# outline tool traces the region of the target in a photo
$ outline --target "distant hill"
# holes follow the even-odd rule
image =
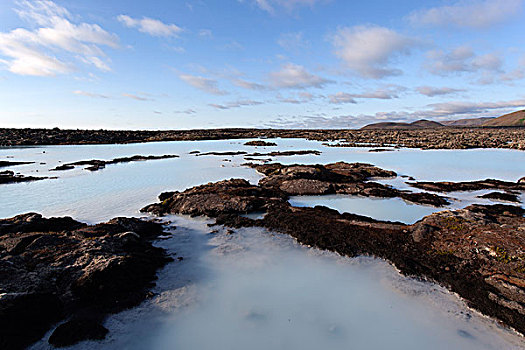
[[[414,122],[410,123],[383,122],[371,124],[365,126],[360,129],[364,130],[385,129],[427,129],[440,128],[445,126],[437,122],[426,120],[419,120]]]
[[[486,122],[494,119],[496,118],[490,117],[480,117],[478,118],[461,119],[455,120],[441,121],[440,123],[446,126],[459,126],[463,127],[474,126],[480,126],[484,124]]]
[[[504,115],[494,119],[484,122],[481,126],[525,126],[525,110],[519,111]]]

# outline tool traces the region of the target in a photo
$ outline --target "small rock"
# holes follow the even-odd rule
[[[55,347],[61,347],[70,346],[84,340],[103,340],[108,332],[108,330],[97,321],[89,319],[73,319],[62,324],[57,327],[50,337],[48,342]]]

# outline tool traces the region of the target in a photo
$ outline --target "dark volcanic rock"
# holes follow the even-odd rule
[[[51,171],[60,171],[71,170],[75,168],[75,166],[70,164],[62,164],[64,165],[60,165],[52,169],[49,170]]]
[[[195,187],[183,192],[172,192],[160,195],[162,202],[158,204],[153,204],[141,210],[154,213],[159,215],[171,213],[174,214],[205,215],[213,217],[223,213],[247,213],[255,211],[264,211],[267,206],[275,202],[282,202],[286,200],[286,196],[281,192],[262,188],[252,185],[247,181],[243,179],[232,179]]]
[[[37,181],[40,180],[48,179],[48,177],[38,177],[19,175],[15,174],[14,172],[9,170],[4,170],[6,171],[0,171],[0,184],[18,183],[23,182]]]
[[[502,148],[525,149],[525,128],[462,128],[444,127],[437,129],[398,130],[358,130],[342,129],[338,130],[308,129],[245,129],[241,128],[223,129],[179,130],[149,131],[76,130],[46,129],[0,129],[0,146],[25,145],[80,144],[104,144],[142,142],[192,140],[212,140],[268,138],[299,138],[330,142],[344,140],[332,146],[339,147],[389,147],[393,145],[402,147],[432,149]]]
[[[194,155],[199,156],[206,156],[210,155],[221,156],[227,156],[240,155],[244,155],[248,153],[244,151],[226,151],[224,152],[213,152],[197,153]]]
[[[490,316],[497,318],[521,332],[525,332],[525,254],[525,210],[519,207],[502,205],[485,206],[473,205],[464,209],[452,211],[448,210],[433,214],[412,225],[380,221],[358,215],[338,212],[324,207],[293,207],[278,194],[283,183],[280,178],[269,186],[253,186],[242,180],[231,180],[197,187],[163,197],[164,202],[144,208],[160,214],[188,212],[194,215],[206,215],[216,217],[216,223],[233,227],[259,226],[291,235],[304,244],[350,256],[369,254],[389,260],[404,274],[423,277],[440,283],[467,300],[469,305]],[[319,192],[329,191],[320,182],[326,183],[325,178],[349,175],[348,165],[341,164],[331,167],[339,172],[334,175],[319,166],[294,166],[286,167],[279,164],[270,164],[259,169],[269,177],[301,173],[298,184],[308,183]],[[240,213],[262,211],[266,212],[264,218],[256,220],[240,216]]]
[[[171,260],[162,249],[154,247],[149,241],[162,233],[162,225],[133,218],[116,218],[106,223],[90,226],[76,221],[68,217],[47,219],[38,214],[31,213],[0,220],[0,293],[4,294],[0,300],[0,344],[7,349],[24,347],[41,338],[51,325],[65,317],[71,317],[71,321],[57,329],[53,342],[64,345],[83,339],[91,339],[101,336],[102,330],[97,324],[102,321],[107,313],[114,312],[136,305],[145,299],[147,291],[152,285],[157,270]],[[91,323],[79,323],[78,316],[90,314]],[[87,325],[81,332],[74,331],[82,325]]]
[[[254,141],[249,141],[245,143],[244,144],[244,145],[249,146],[277,146],[277,144],[273,142],[269,142],[260,140],[256,140]]]
[[[62,302],[55,294],[47,292],[35,292],[31,293],[8,293],[3,295],[0,299],[0,348],[5,349],[22,349],[41,338],[49,329],[55,323],[63,317],[63,310],[64,306]],[[16,273],[16,269],[12,272]]]
[[[369,164],[339,162],[325,165],[290,165],[286,166],[279,163],[265,164],[246,164],[267,176],[259,182],[260,187],[282,191],[287,195],[308,195],[341,194],[381,197],[399,197],[411,202],[428,205],[441,206],[448,204],[448,199],[437,195],[428,193],[414,193],[406,191],[400,191],[391,187],[367,180],[374,178],[382,178],[395,177],[397,173],[376,167]]]
[[[87,319],[73,319],[66,322],[57,327],[49,338],[49,343],[56,347],[61,347],[70,346],[84,340],[103,340],[109,331],[96,320],[85,318]]]
[[[285,156],[306,155],[320,155],[321,153],[320,151],[314,150],[299,150],[295,151],[276,151],[265,153],[261,153],[257,152],[245,155],[251,157],[264,157],[281,156]]]
[[[75,166],[83,166],[88,165],[84,170],[95,171],[105,168],[106,165],[124,163],[140,161],[155,160],[161,159],[178,158],[178,155],[164,155],[158,156],[150,155],[148,156],[136,155],[129,157],[122,157],[113,159],[108,161],[100,160],[86,160],[63,164],[52,169],[49,171],[60,171],[74,169]]]
[[[520,203],[520,201],[517,195],[516,194],[499,192],[492,192],[484,195],[478,196],[480,198],[493,199],[518,203]]]
[[[35,163],[33,162],[28,162],[10,161],[0,161],[0,168],[4,167],[20,165],[31,164]]]
[[[430,191],[439,192],[469,191],[483,190],[487,189],[510,190],[518,190],[525,191],[525,183],[517,182],[518,183],[491,179],[486,179],[486,180],[463,182],[408,182],[408,184],[414,187]]]

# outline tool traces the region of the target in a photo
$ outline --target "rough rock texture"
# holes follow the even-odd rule
[[[379,183],[367,181],[371,178],[385,178],[398,176],[395,172],[382,169],[369,164],[339,162],[326,165],[284,165],[277,163],[260,165],[256,164],[246,164],[267,176],[259,182],[260,187],[282,191],[287,195],[308,195],[339,194],[357,195],[377,197],[399,197],[411,202],[437,206],[442,206],[448,204],[446,198],[431,193],[414,193],[406,191],[401,191]]]
[[[494,189],[510,191],[514,190],[521,191],[525,191],[525,183],[519,181],[515,183],[506,181],[490,179],[485,179],[487,180],[464,182],[408,182],[408,184],[414,187],[430,191],[439,192],[469,191],[483,190],[488,189]]]
[[[247,181],[243,179],[232,179],[195,187],[183,192],[169,192],[161,194],[159,198],[162,202],[148,206],[142,210],[146,212],[151,212],[157,215],[171,213],[176,214],[199,215],[205,215],[213,217],[223,213],[247,213],[255,211],[264,211],[271,203],[278,202],[285,202],[286,196],[281,192],[252,185]]]
[[[320,151],[314,150],[295,150],[291,151],[276,151],[265,153],[256,152],[254,153],[248,154],[245,156],[252,157],[262,157],[281,156],[285,156],[306,155],[320,155],[321,153]]]
[[[478,198],[492,199],[511,202],[520,203],[520,201],[517,195],[517,194],[512,193],[496,192],[492,192],[485,194],[477,197],[480,197]]]
[[[244,144],[244,145],[249,146],[267,146],[265,147],[272,146],[277,146],[277,144],[273,142],[269,142],[260,140],[257,140],[253,141],[249,141],[245,143]]]
[[[216,152],[196,153],[195,156],[207,156],[211,155],[218,156],[226,156],[243,155],[247,157],[257,157],[280,156],[284,156],[305,155],[309,155],[311,154],[320,156],[321,152],[316,150],[295,150],[293,151],[276,151],[265,153],[256,152],[254,153],[249,153],[245,151],[234,151]]]
[[[23,145],[80,144],[90,144],[97,143],[101,144],[188,140],[215,140],[257,138],[298,138],[322,141],[342,141],[332,146],[365,147],[388,147],[393,145],[403,147],[431,149],[503,148],[520,149],[525,151],[525,128],[464,128],[443,127],[436,129],[412,130],[353,130],[345,129],[335,130],[309,129],[243,129],[239,128],[225,129],[179,130],[155,131],[135,131],[85,130],[37,129],[0,129],[0,146]]]
[[[22,348],[41,338],[52,325],[63,319],[71,318],[67,325],[59,327],[51,338],[54,345],[68,345],[83,339],[98,339],[103,333],[100,323],[106,314],[136,305],[143,300],[155,277],[156,270],[171,260],[162,249],[153,247],[150,240],[162,233],[162,225],[133,218],[116,218],[106,223],[90,226],[76,221],[68,217],[47,219],[38,214],[28,213],[0,221],[0,349],[15,349]],[[70,334],[80,325],[92,325],[81,333]]]
[[[48,177],[40,177],[26,176],[19,174],[15,174],[13,171],[7,170],[3,171],[0,171],[0,184],[18,183],[23,182],[37,181],[40,180],[48,179]]]
[[[525,227],[524,208],[504,205],[483,206],[473,205],[461,210],[439,212],[426,217],[413,225],[380,221],[348,213],[341,214],[334,210],[323,207],[305,208],[292,207],[273,186],[265,187],[252,186],[243,180],[230,180],[198,187],[181,192],[167,193],[161,196],[162,203],[152,205],[144,209],[158,214],[171,213],[186,213],[216,217],[216,223],[232,227],[259,226],[289,234],[304,244],[337,252],[349,256],[369,254],[389,260],[405,274],[431,279],[447,287],[461,296],[473,307],[490,316],[495,317],[521,332],[525,333]],[[257,212],[263,210],[267,213],[263,219],[255,220],[238,215],[248,212]],[[260,169],[269,173],[277,172],[277,176],[281,176],[283,168],[276,164]],[[315,174],[318,168],[297,170],[290,167],[287,171]],[[347,171],[345,166],[333,167],[343,173]],[[317,178],[314,187],[324,191]]]
[[[52,169],[49,171],[61,171],[73,169],[77,166],[83,166],[88,165],[84,170],[95,171],[105,168],[106,165],[131,162],[153,160],[175,158],[180,157],[177,155],[164,155],[156,156],[152,155],[146,156],[139,155],[135,155],[130,157],[122,157],[113,159],[108,161],[100,160],[87,160],[70,163],[63,164]]]

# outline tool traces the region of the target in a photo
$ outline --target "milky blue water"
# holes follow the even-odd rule
[[[524,347],[523,338],[501,328],[494,322],[468,309],[460,299],[438,286],[400,276],[394,268],[382,260],[364,257],[350,259],[299,245],[289,237],[257,228],[236,230],[231,234],[221,228],[214,233],[204,218],[168,217],[174,228],[172,237],[156,244],[185,259],[170,264],[160,272],[154,298],[133,309],[111,316],[106,323],[111,332],[106,341],[82,343],[72,348],[81,349],[382,349],[517,349]],[[31,211],[52,215],[67,215],[91,223],[103,221],[119,215],[136,216],[140,208],[154,201],[161,191],[180,190],[203,183],[235,177],[245,178],[255,183],[262,177],[252,169],[240,165],[245,162],[242,156],[193,156],[190,151],[259,151],[314,149],[322,151],[322,156],[273,157],[274,162],[293,163],[366,162],[423,180],[474,180],[488,177],[514,181],[525,175],[525,153],[505,150],[437,151],[403,150],[371,154],[365,149],[326,147],[314,141],[276,139],[279,147],[257,148],[242,146],[245,140],[155,143],[123,145],[61,146],[0,149],[0,160],[29,160],[37,163],[11,168],[27,175],[59,176],[52,180],[0,186],[0,218]],[[397,199],[375,199],[358,197],[328,196],[324,197],[293,197],[291,202],[298,205],[324,204],[340,211],[347,211],[386,220],[413,222],[437,208],[409,204]],[[181,158],[112,165],[93,173],[80,169],[53,173],[48,170],[62,163],[88,159],[107,159],[135,155],[159,155],[178,153]],[[480,201],[473,193],[454,193],[453,208]],[[406,186],[402,178],[381,181],[401,188]],[[45,339],[35,345],[35,350],[48,348]]]

